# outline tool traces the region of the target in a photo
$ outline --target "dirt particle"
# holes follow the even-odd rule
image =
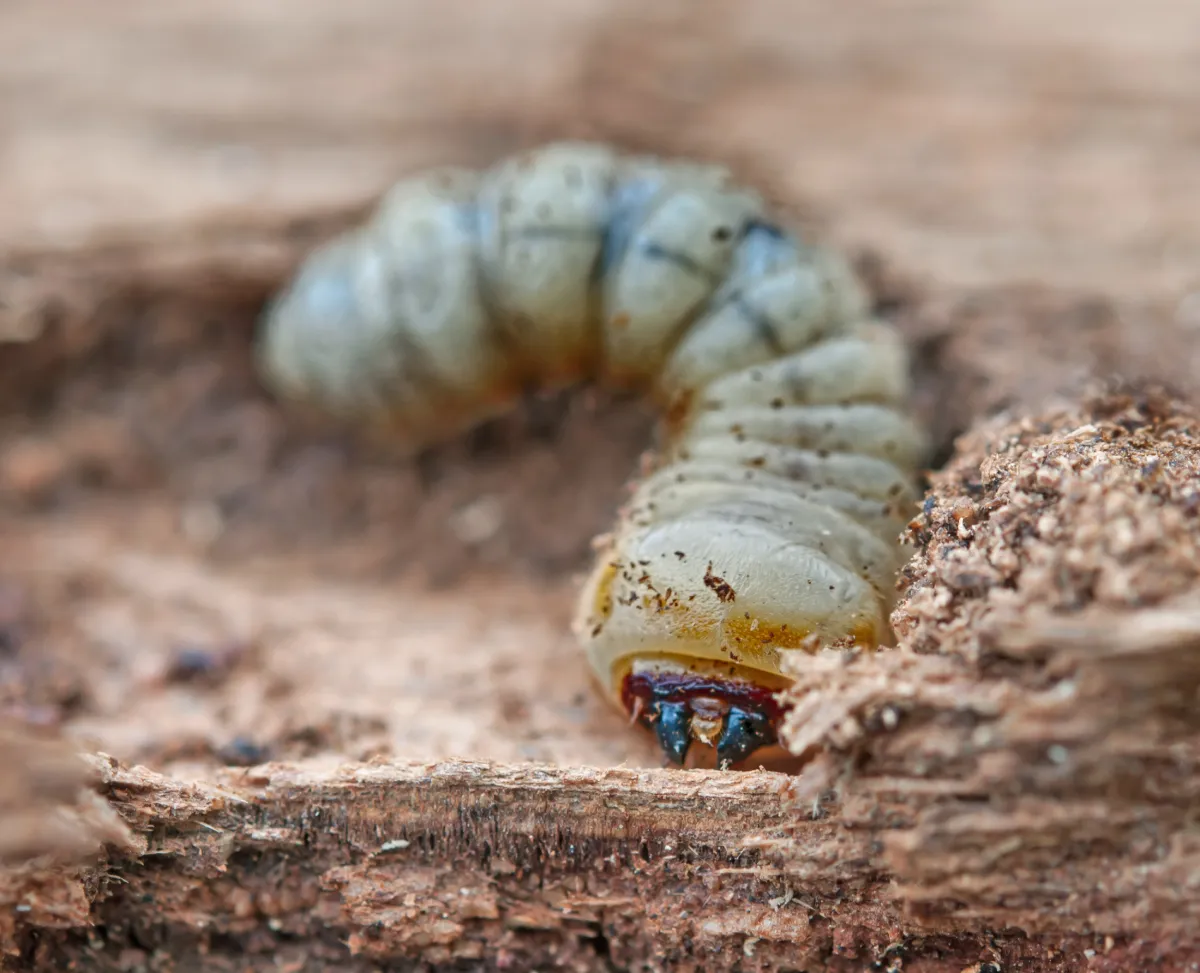
[[[709,561],[703,581],[706,586],[715,593],[721,603],[730,603],[735,600],[736,594],[733,588],[722,578],[712,573],[713,564]]]
[[[237,642],[220,645],[180,645],[173,650],[166,666],[163,676],[165,682],[202,684],[213,687],[221,684],[247,654],[248,646],[244,643]]]
[[[6,447],[0,457],[0,488],[26,502],[45,500],[63,478],[68,467],[68,458],[62,447],[41,437],[29,437],[15,442]]]
[[[252,766],[266,762],[270,756],[270,751],[268,747],[260,744],[245,736],[237,736],[217,750],[216,757],[228,766]]]

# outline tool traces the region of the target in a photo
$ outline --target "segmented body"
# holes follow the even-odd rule
[[[367,223],[315,252],[267,312],[260,348],[263,370],[276,390],[339,414],[381,418],[415,445],[434,442],[509,407],[530,384],[560,385],[586,379],[643,392],[662,408],[663,422],[653,471],[637,485],[601,552],[580,599],[576,629],[597,678],[612,701],[656,732],[668,757],[682,763],[691,744],[710,745],[727,766],[773,741],[785,654],[833,644],[875,645],[886,636],[903,524],[909,517],[925,439],[905,411],[909,375],[904,348],[890,328],[870,318],[864,293],[843,260],[771,223],[760,196],[735,185],[720,167],[621,155],[602,145],[563,142],[501,163],[484,173],[448,168],[394,185]]]

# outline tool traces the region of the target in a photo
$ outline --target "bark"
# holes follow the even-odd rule
[[[1189,958],[1190,937],[1151,940],[1103,935],[1112,918],[1096,913],[1097,932],[1031,936],[970,917],[959,926],[990,931],[948,934],[903,914],[881,862],[857,833],[865,824],[833,806],[812,822],[788,799],[792,781],[782,775],[512,767],[463,762],[422,765],[365,764],[333,770],[270,765],[227,775],[218,781],[188,784],[102,759],[103,791],[132,832],[99,863],[39,870],[36,862],[8,878],[4,896],[18,918],[15,942],[21,968],[52,968],[73,958],[98,969],[184,968],[265,969],[306,956],[313,969],[357,969],[405,958],[436,964],[482,959],[488,968],[600,969],[619,968],[861,969],[865,965],[941,970],[970,968],[1121,969]],[[1035,896],[1026,910],[1007,910],[1006,919],[1042,921],[1049,914]],[[950,865],[955,855],[942,839],[922,849],[929,858]],[[771,864],[786,844],[787,867]],[[958,898],[962,886],[933,899]]]

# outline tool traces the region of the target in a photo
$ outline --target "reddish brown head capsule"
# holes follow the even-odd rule
[[[694,675],[656,672],[638,675],[626,674],[622,687],[622,702],[626,709],[655,734],[666,756],[675,764],[683,765],[693,743],[713,749],[718,767],[729,767],[739,764],[760,748],[776,743],[776,728],[781,712],[773,692],[752,682]]]

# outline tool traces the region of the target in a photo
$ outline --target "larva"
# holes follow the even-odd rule
[[[642,391],[663,411],[656,458],[618,518],[581,593],[575,629],[605,695],[654,733],[670,761],[683,764],[692,745],[713,748],[719,766],[736,765],[775,740],[784,655],[825,645],[875,646],[886,636],[902,529],[915,499],[914,482],[926,442],[907,412],[908,370],[905,350],[893,330],[870,317],[864,292],[843,259],[772,222],[759,195],[736,185],[723,167],[621,155],[602,144],[555,143],[482,172],[448,168],[396,183],[366,223],[313,253],[266,311],[258,347],[263,373],[283,397],[313,402],[336,414],[381,418],[416,446],[443,438],[511,405],[529,384],[559,385],[585,379]]]

